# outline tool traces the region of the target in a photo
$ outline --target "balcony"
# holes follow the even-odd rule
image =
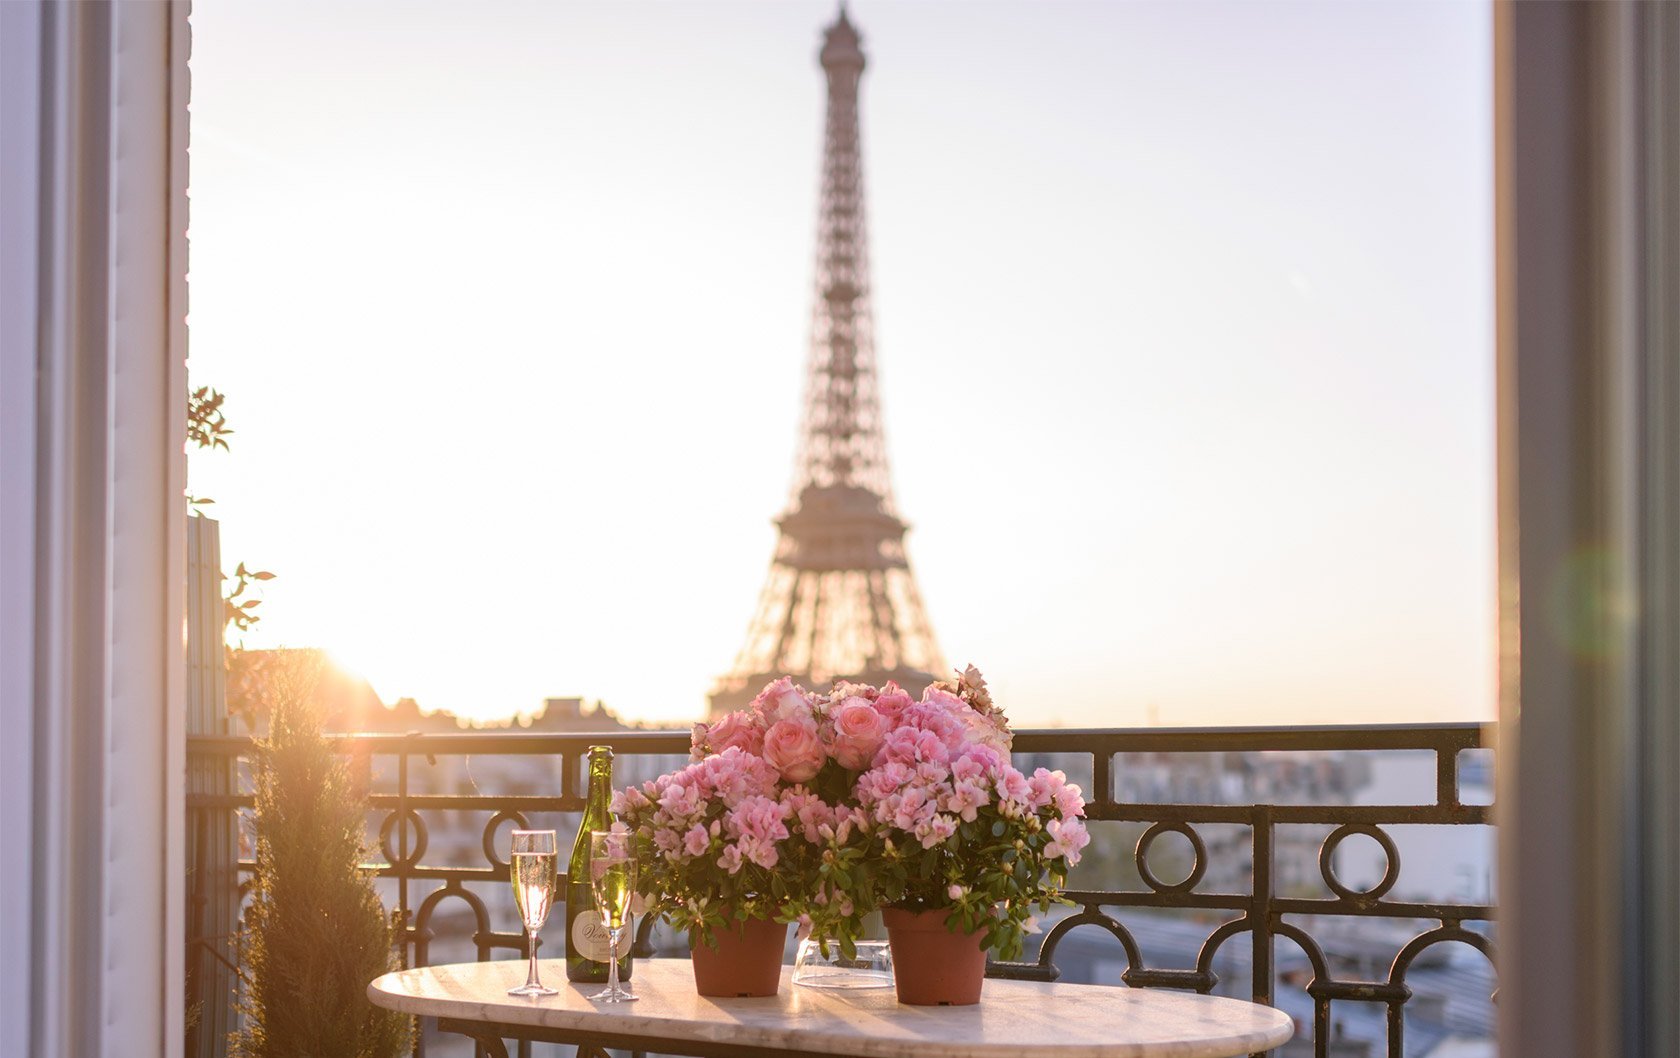
[[[1282,1058],[1492,1054],[1491,880],[1485,874],[1493,846],[1483,729],[1475,725],[1031,731],[1015,736],[1016,763],[1061,768],[1086,789],[1094,842],[1072,877],[1074,907],[1052,920],[1027,961],[991,964],[990,976],[1128,984],[1248,997],[1279,1006],[1297,1019],[1298,1038],[1274,1053]],[[403,925],[407,965],[517,957],[522,947],[497,845],[510,825],[552,825],[568,838],[584,805],[581,763],[590,744],[612,745],[618,785],[648,779],[686,760],[686,732],[572,733],[483,733],[344,736],[338,744],[370,791],[369,841],[377,847],[381,894]],[[251,801],[237,786],[248,738],[203,736],[189,739],[189,998],[204,1012],[189,1055],[219,1055],[235,973],[229,943],[245,872],[239,814]],[[465,1053],[463,1040],[425,1032],[415,1049],[434,1058]],[[640,953],[680,952],[680,940],[642,924]]]

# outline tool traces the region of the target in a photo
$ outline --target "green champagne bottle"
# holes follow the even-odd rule
[[[566,905],[566,958],[568,979],[578,982],[606,982],[608,978],[608,960],[611,956],[610,942],[590,885],[590,831],[610,829],[612,822],[610,804],[612,792],[612,749],[607,746],[592,746],[589,750],[589,778],[586,808],[569,863]],[[626,928],[618,952],[620,981],[628,980],[631,973],[630,952],[634,929]]]

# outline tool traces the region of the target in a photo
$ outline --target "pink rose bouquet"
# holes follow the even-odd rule
[[[829,697],[811,694],[784,678],[768,684],[748,708],[694,727],[689,766],[615,795],[614,811],[638,836],[642,864],[641,885],[653,911],[704,940],[727,921],[759,918],[799,923],[822,941],[837,939],[849,953],[871,903],[856,897],[868,887],[867,873],[857,870],[868,845],[866,817],[846,799],[852,784],[833,754],[834,732]]]
[[[1060,772],[1038,768],[1030,778],[1012,766],[1008,753],[1009,735],[977,672],[971,666],[956,684],[936,684],[916,703],[902,709],[898,725],[886,735],[868,770],[856,778],[856,801],[874,825],[870,860],[876,863],[877,900],[912,911],[947,910],[947,928],[982,935],[982,946],[1006,960],[1020,957],[1024,935],[1037,930],[1036,912],[1047,912],[1053,903],[1066,903],[1060,892],[1088,842],[1081,789]]]
[[[923,909],[950,907],[952,928],[986,931],[987,944],[1007,959],[1018,953],[1035,904],[1046,911],[1086,843],[1080,791],[1060,773],[1041,770],[1029,779],[1009,765],[1010,730],[972,665],[954,681],[933,685],[917,700],[891,682],[880,688],[841,681],[828,694],[813,694],[784,677],[767,685],[747,708],[694,728],[688,767],[617,795],[614,809],[638,837],[642,850],[642,884],[654,911],[703,938],[730,918],[799,921],[823,944],[835,939],[850,957],[865,914],[886,902]]]
[[[728,912],[740,918],[771,917],[776,910],[770,879],[784,866],[784,850],[790,838],[791,809],[781,802],[778,773],[760,756],[734,745],[658,779],[614,793],[613,809],[621,822],[637,834],[641,889],[652,898],[648,909],[705,938]]]

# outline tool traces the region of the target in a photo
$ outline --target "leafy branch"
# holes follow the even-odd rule
[[[201,386],[189,394],[188,421],[188,441],[200,448],[229,450],[227,439],[234,431],[228,428],[222,408],[225,396],[207,386]]]
[[[235,432],[228,426],[223,406],[226,396],[208,386],[201,386],[189,392],[187,433],[189,443],[200,449],[231,450],[227,439]],[[224,596],[224,626],[230,625],[240,632],[249,631],[262,619],[255,611],[262,604],[260,599],[246,596],[246,591],[259,582],[273,579],[276,574],[265,570],[249,570],[242,561],[232,577],[222,576],[223,581],[234,580],[233,589]],[[187,494],[186,501],[196,514],[203,514],[201,508],[215,503],[214,499]]]
[[[224,581],[231,579],[235,581],[233,589],[224,598],[225,621],[241,632],[247,631],[260,621],[262,617],[254,612],[261,604],[261,600],[254,598],[241,599],[247,589],[255,583],[273,579],[276,575],[269,571],[250,571],[242,561],[237,567],[233,577],[222,576]]]
[[[222,407],[226,396],[206,385],[189,392],[188,417],[188,441],[197,448],[230,450],[227,438],[235,431],[228,427]],[[197,513],[202,513],[201,508],[215,503],[214,499],[187,494],[188,505]]]

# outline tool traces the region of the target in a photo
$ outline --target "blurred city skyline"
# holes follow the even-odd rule
[[[1486,5],[863,3],[849,5],[870,59],[862,104],[881,382],[894,487],[935,634],[950,662],[979,664],[1018,723],[1089,725],[1489,720],[1495,712],[1490,17]],[[484,719],[579,694],[634,719],[697,717],[744,635],[790,483],[805,364],[823,98],[815,51],[834,4],[250,3],[198,0],[193,12],[191,381],[226,392],[233,450],[193,456],[191,492],[215,497],[225,558],[274,570],[252,646],[323,646],[381,694]]]

